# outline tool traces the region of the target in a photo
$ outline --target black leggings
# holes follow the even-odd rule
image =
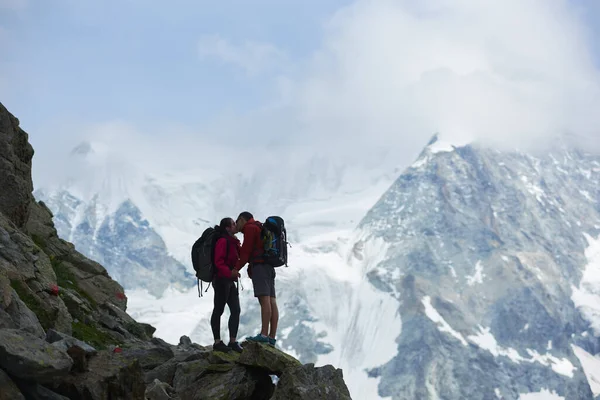
[[[214,306],[211,318],[211,327],[215,341],[220,340],[220,320],[225,308],[226,303],[228,305],[230,312],[230,316],[228,325],[230,337],[236,337],[238,332],[240,312],[239,292],[234,281],[226,279],[217,279],[212,283],[214,291]]]

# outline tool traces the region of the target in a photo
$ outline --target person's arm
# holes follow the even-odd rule
[[[215,264],[217,271],[217,276],[224,278],[231,276],[231,272],[230,268],[226,265],[227,253],[227,238],[221,238],[217,240],[215,251]]]
[[[253,227],[248,227],[244,235],[244,240],[240,252],[240,256],[238,261],[236,264],[235,269],[239,271],[242,267],[243,268],[248,261],[254,249],[256,240],[257,230]]]

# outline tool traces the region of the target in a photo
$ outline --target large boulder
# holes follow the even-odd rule
[[[15,117],[0,103],[0,188],[0,213],[5,215],[18,227],[24,226],[28,218],[29,205],[33,200],[32,192],[33,186],[31,171],[32,160],[34,153],[33,149],[29,142],[27,133],[19,127],[19,120]]]
[[[44,335],[44,331],[35,313],[28,308],[19,297],[12,287],[5,270],[0,269],[0,328],[16,328],[21,329],[41,339]]]
[[[137,358],[143,370],[150,370],[156,368],[170,360],[174,357],[174,353],[172,349],[165,347],[144,343],[139,344],[131,347],[124,350],[123,354],[130,358]]]
[[[214,365],[204,365],[195,365],[194,379],[185,381],[188,385],[176,387],[177,393],[181,400],[243,400],[247,399],[268,400],[271,396],[273,392],[273,385],[269,376],[258,370],[237,365],[224,365],[221,367],[214,368]]]
[[[317,368],[312,364],[307,364],[298,367],[287,369],[282,375],[278,382],[273,400],[351,400],[349,391],[343,379],[343,374],[341,370],[329,365]]]
[[[256,342],[249,342],[247,341],[242,344],[244,349],[238,361],[240,364],[263,369],[271,374],[280,376],[286,369],[300,366],[301,364],[298,360],[272,346]]]
[[[68,374],[73,364],[72,360],[67,353],[53,346],[39,338],[21,330],[11,329],[0,329],[0,368],[9,371],[12,376],[25,380],[46,383],[52,382],[59,378]]]
[[[55,391],[73,400],[91,400],[120,399],[143,400],[146,388],[143,377],[143,373],[139,363],[136,359],[125,357],[121,354],[102,351],[90,359],[87,372],[79,374],[72,374],[63,379],[58,384],[52,385]]]
[[[162,382],[157,379],[155,379],[151,384],[147,386],[145,395],[147,400],[167,400],[174,399],[176,395],[174,390],[171,386],[166,383]]]

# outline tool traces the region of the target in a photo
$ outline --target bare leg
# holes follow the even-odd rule
[[[264,336],[268,336],[269,324],[271,320],[272,312],[270,298],[269,296],[259,296],[258,298],[261,306],[261,315],[262,325],[261,334]]]
[[[273,338],[273,340],[276,336],[277,329],[279,316],[277,303],[275,297],[270,297],[271,316],[270,319],[270,328],[269,337]]]

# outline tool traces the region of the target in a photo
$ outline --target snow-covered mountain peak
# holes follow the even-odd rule
[[[367,247],[383,240],[387,248],[385,258],[367,274],[372,285],[398,299],[402,323],[397,357],[372,373],[383,378],[379,387],[381,396],[401,393],[408,398],[434,398],[443,392],[446,398],[493,398],[497,395],[507,399],[519,399],[524,393],[552,391],[566,398],[593,398],[586,376],[591,371],[579,355],[597,353],[597,339],[592,338],[599,313],[594,301],[600,292],[592,249],[587,250],[600,233],[600,190],[599,157],[573,149],[559,150],[536,156],[517,151],[507,152],[474,145],[467,145],[440,152],[424,151],[419,164],[406,170],[361,221],[360,229],[371,235],[360,245]],[[419,377],[426,379],[424,384],[416,384]]]

